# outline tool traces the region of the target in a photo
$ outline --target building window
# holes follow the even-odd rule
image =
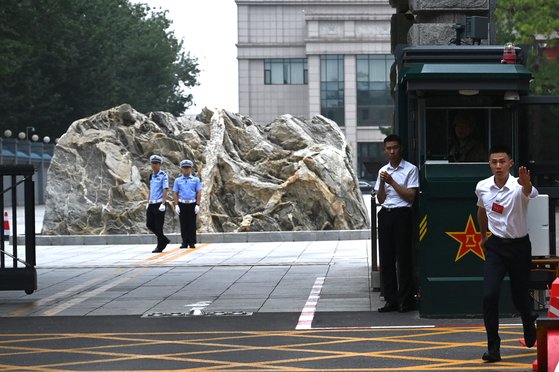
[[[384,153],[384,146],[383,142],[364,142],[357,144],[358,176],[361,179],[372,181],[376,180],[380,168],[387,162]]]
[[[320,57],[320,88],[321,114],[326,117],[334,121],[340,126],[344,126],[345,122],[344,107],[344,55],[324,55]]]
[[[266,85],[283,85],[308,84],[308,74],[307,59],[299,58],[294,59],[268,59],[264,60],[264,76]]]
[[[393,100],[390,93],[390,70],[394,59],[392,55],[359,55],[356,57],[357,83],[357,126],[392,126],[393,111],[394,109]]]

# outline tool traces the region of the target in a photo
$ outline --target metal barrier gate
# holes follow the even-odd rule
[[[28,294],[33,293],[37,288],[36,257],[34,184],[33,179],[34,169],[32,165],[2,165],[0,169],[0,189],[2,193],[0,199],[0,210],[4,211],[5,197],[11,201],[12,215],[12,222],[11,245],[6,243],[4,229],[0,229],[0,290],[23,290]],[[18,250],[17,227],[17,208],[18,190],[23,183],[24,201],[25,239],[25,259],[20,258]],[[10,182],[9,186],[5,188],[4,181],[6,177]]]

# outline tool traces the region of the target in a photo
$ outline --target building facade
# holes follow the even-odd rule
[[[35,204],[45,204],[46,200],[46,192],[47,174],[50,163],[54,153],[55,143],[50,143],[50,139],[45,142],[38,142],[26,139],[10,138],[12,132],[8,130],[4,132],[4,137],[0,137],[0,167],[5,166],[15,166],[23,164],[28,164],[33,165],[35,172],[33,178],[35,189]],[[17,198],[18,205],[22,205],[24,198],[24,184],[18,186]],[[11,179],[11,176],[3,176],[3,184],[5,189],[14,183]],[[4,195],[4,206],[11,206],[12,200],[9,196],[7,191]],[[5,135],[8,131],[10,135]],[[17,181],[21,180],[18,177]]]
[[[391,127],[393,118],[393,102],[390,92],[390,72],[394,57],[390,53],[390,20],[394,11],[386,0],[353,1],[349,0],[236,0],[238,17],[239,112],[258,122],[266,123],[285,113],[306,118],[321,114],[335,121],[343,131],[353,151],[354,166],[359,178],[375,179],[378,165],[385,162],[382,141],[385,136],[381,131],[381,127]]]

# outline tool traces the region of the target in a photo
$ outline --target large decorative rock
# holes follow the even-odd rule
[[[148,196],[149,156],[157,153],[164,157],[163,169],[170,175],[169,201],[172,194],[172,182],[180,174],[179,161],[186,158],[195,161],[194,171],[201,178],[203,186],[201,210],[198,219],[198,232],[326,230],[331,229],[362,229],[368,226],[368,216],[351,163],[349,147],[336,123],[320,116],[305,121],[286,114],[268,124],[255,124],[248,118],[221,110],[205,110],[194,120],[176,118],[168,113],[154,112],[146,116],[133,110],[129,105],[122,105],[73,123],[57,144],[48,174],[43,234],[122,234],[145,233],[145,207]],[[173,208],[167,208],[165,232],[180,232],[178,217],[173,214]]]

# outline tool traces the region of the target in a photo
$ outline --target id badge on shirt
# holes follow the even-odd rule
[[[497,213],[502,214],[504,210],[504,206],[500,205],[496,203],[493,203],[492,207],[492,211]]]

